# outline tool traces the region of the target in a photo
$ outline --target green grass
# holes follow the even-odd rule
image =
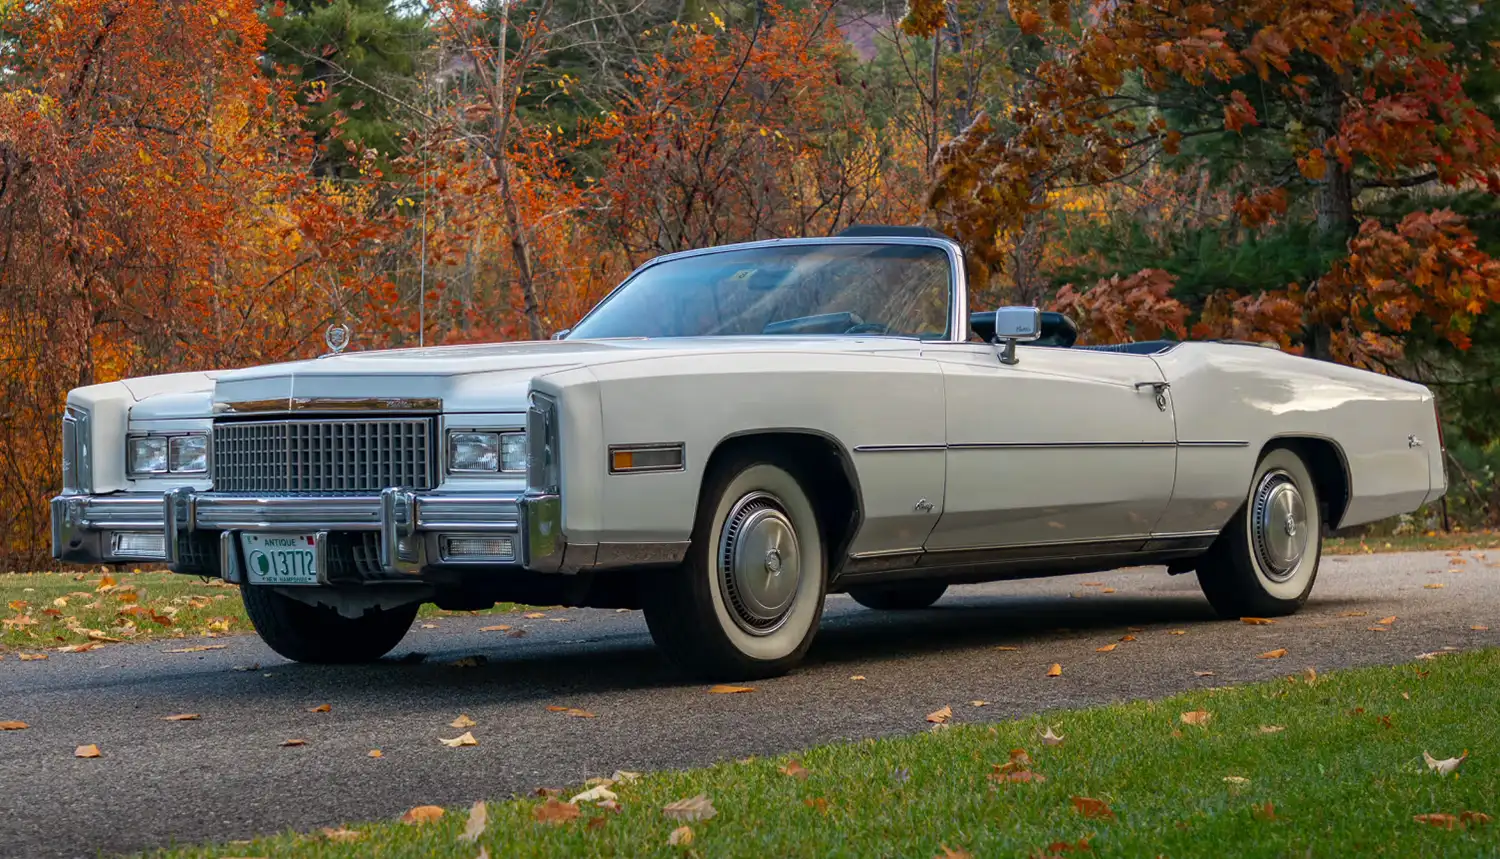
[[[117,641],[138,641],[252,632],[236,587],[217,580],[163,572],[137,572],[114,574],[46,572],[0,575],[0,652],[15,650],[30,653],[65,647],[112,644]],[[513,603],[502,603],[484,612],[450,612],[425,604],[418,616],[429,619],[461,615],[501,613],[523,608]]]
[[[1432,532],[1385,536],[1346,537],[1330,538],[1324,541],[1324,554],[1346,555],[1399,551],[1466,550],[1480,550],[1500,548],[1500,532],[1484,530],[1475,531]]]
[[[1197,692],[1169,699],[1047,714],[992,726],[966,725],[908,737],[820,747],[795,756],[810,774],[803,780],[781,773],[791,757],[731,762],[695,771],[653,774],[616,788],[623,810],[618,814],[583,804],[578,819],[556,826],[535,821],[536,797],[489,804],[487,829],[476,845],[460,843],[467,810],[456,808],[434,823],[412,826],[393,821],[352,825],[358,840],[337,842],[320,833],[281,835],[227,846],[180,849],[152,855],[163,857],[472,857],[483,847],[490,856],[881,856],[933,857],[947,848],[981,857],[1048,855],[1050,845],[1087,840],[1093,857],[1479,856],[1500,854],[1500,823],[1444,829],[1414,821],[1414,815],[1476,811],[1500,817],[1500,650],[1447,655],[1414,664]],[[691,848],[668,846],[669,835],[680,823],[662,814],[664,804],[705,793],[718,811],[714,818],[689,824],[695,835]],[[1044,782],[996,784],[988,775],[1017,748],[1026,750]],[[1470,758],[1457,774],[1444,777],[1425,770],[1423,750],[1445,759],[1469,750]],[[1072,797],[1094,798],[1108,804],[1115,819],[1087,818],[1074,808]],[[1206,727],[1184,724],[1179,714],[1200,709],[1213,714]],[[1050,724],[1065,740],[1046,747],[1038,737]],[[1274,819],[1256,815],[1270,802]]]

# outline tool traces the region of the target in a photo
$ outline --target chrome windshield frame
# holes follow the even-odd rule
[[[948,257],[950,269],[949,333],[947,337],[921,342],[936,343],[963,343],[969,340],[967,286],[962,249],[955,241],[942,238],[918,236],[851,236],[847,237],[811,237],[762,240],[675,252],[652,258],[635,269],[569,329],[570,333],[561,339],[573,339],[572,333],[646,270],[668,262],[720,253],[793,246],[842,245],[897,245],[930,247],[943,250]],[[861,336],[913,339],[904,335],[861,334]],[[696,335],[708,337],[717,335]]]

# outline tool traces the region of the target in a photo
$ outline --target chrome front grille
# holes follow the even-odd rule
[[[375,492],[392,486],[421,490],[433,488],[435,463],[432,419],[418,418],[371,418],[367,419],[295,419],[217,422],[213,434],[213,485],[215,492]]]

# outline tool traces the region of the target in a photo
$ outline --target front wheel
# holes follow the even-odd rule
[[[1277,448],[1268,452],[1256,467],[1245,505],[1198,563],[1197,575],[1201,588],[1215,611],[1223,617],[1291,615],[1305,603],[1316,578],[1321,552],[1321,512],[1314,482],[1303,460],[1289,448]]]
[[[807,652],[820,621],[826,588],[826,561],[819,524],[812,501],[795,475],[770,452],[747,451],[718,464],[705,482],[688,556],[680,567],[646,583],[642,606],[652,637],[670,659],[694,675],[708,679],[745,679],[775,676],[791,670]]]
[[[870,585],[851,587],[848,592],[851,598],[864,607],[876,610],[916,610],[929,607],[942,597],[948,587],[946,583],[939,581],[883,585]]]
[[[375,661],[387,653],[401,641],[415,619],[420,603],[415,603],[384,609],[371,609],[358,618],[346,618],[330,607],[309,605],[279,593],[269,586],[247,585],[241,586],[242,598],[248,616],[260,637],[278,654],[294,661],[306,663],[348,664]]]

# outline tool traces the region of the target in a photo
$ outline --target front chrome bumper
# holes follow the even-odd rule
[[[62,495],[51,500],[53,556],[59,560],[79,563],[164,562],[177,571],[219,574],[229,581],[240,581],[236,533],[244,531],[278,531],[317,534],[320,546],[329,533],[374,533],[380,572],[393,577],[408,577],[429,566],[511,566],[542,572],[558,572],[563,566],[565,547],[561,527],[561,503],[557,495],[420,493],[392,487],[376,495],[322,496],[271,495],[253,496],[200,492],[183,487],[162,494]],[[444,557],[439,540],[446,536],[509,536],[513,550],[511,557],[470,560]],[[201,559],[185,557],[185,548],[205,537],[219,542],[218,570],[201,569]],[[160,551],[152,551],[155,536],[160,535]]]

